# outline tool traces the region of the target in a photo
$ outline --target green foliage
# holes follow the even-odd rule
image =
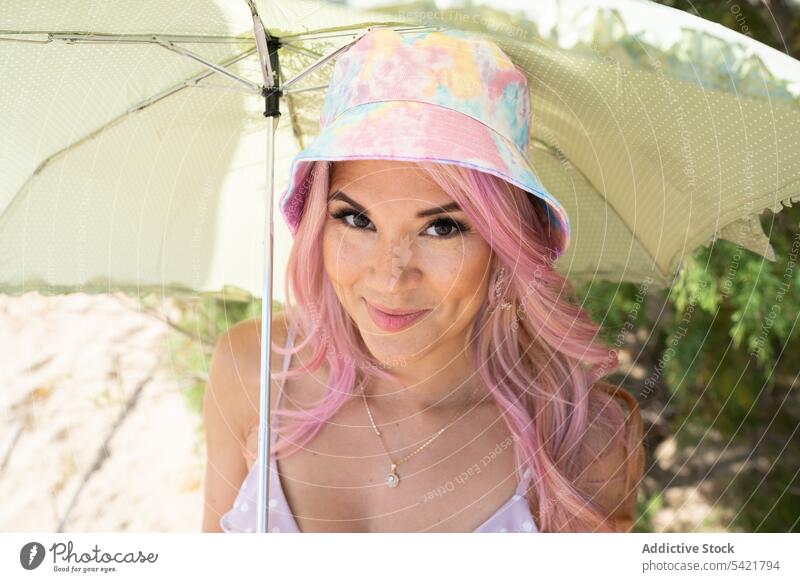
[[[261,316],[261,302],[257,300],[251,301],[234,301],[209,297],[202,297],[190,302],[185,302],[182,306],[182,313],[178,325],[204,343],[213,345],[219,335],[236,323],[242,320]]]
[[[208,368],[212,349],[220,335],[239,321],[261,317],[261,300],[246,301],[230,300],[206,297],[194,300],[179,303],[180,317],[174,322],[175,330],[169,340],[169,350],[172,366],[177,377],[186,379],[187,385],[183,390],[187,406],[196,413],[201,414]],[[283,307],[279,301],[273,301],[273,312],[280,311]]]
[[[767,461],[766,468],[762,469],[755,466],[749,470],[741,471],[731,483],[731,496],[742,500],[733,521],[734,526],[749,532],[791,532],[795,533],[800,531],[800,477],[797,470],[796,456],[793,464],[786,459],[786,450],[783,455]]]
[[[637,500],[637,518],[634,525],[633,533],[652,533],[654,530],[652,523],[654,515],[663,507],[664,503],[663,497],[661,493],[656,493],[650,497],[646,497],[640,488]]]
[[[730,2],[722,2],[718,0],[655,0],[660,4],[679,9],[720,24],[735,31],[757,39],[782,51],[782,46],[775,42],[767,21],[772,15],[761,7],[751,5],[748,1]]]
[[[800,353],[800,332],[797,319],[800,307],[800,204],[773,215],[767,212],[761,220],[775,250],[775,263],[722,239],[688,257],[674,285],[668,290],[648,290],[645,301],[640,301],[640,286],[630,284],[594,283],[575,287],[584,306],[602,328],[601,337],[617,349],[628,349],[634,358],[641,354],[651,354],[645,371],[663,387],[655,400],[640,403],[668,419],[679,451],[702,444],[711,430],[728,448],[759,446],[759,462],[748,461],[745,469],[719,488],[723,499],[709,501],[736,508],[734,522],[717,526],[746,531],[788,531],[799,526],[796,522],[800,509],[797,455],[787,457],[782,451],[796,437],[800,420],[794,354]],[[640,515],[654,510],[649,501],[640,508]],[[783,461],[772,465],[764,460],[783,455]],[[721,479],[713,466],[708,479]]]
[[[195,431],[195,454],[199,455],[203,438],[203,429],[201,419],[208,367],[212,350],[219,336],[239,321],[261,317],[261,300],[250,301],[228,300],[210,297],[202,297],[191,301],[179,301],[177,304],[180,315],[177,320],[172,322],[174,330],[169,339],[168,351],[175,377],[183,381],[182,393],[188,408],[199,416]],[[284,308],[279,301],[273,301],[273,313],[280,311]]]
[[[626,344],[626,335],[633,332],[645,323],[646,287],[631,283],[625,283],[615,284],[595,281],[590,283],[576,284],[575,290],[582,308],[588,312],[594,321],[600,326],[599,339],[611,346],[619,348]]]

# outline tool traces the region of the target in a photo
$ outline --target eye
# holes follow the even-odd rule
[[[451,218],[440,218],[431,223],[426,230],[432,229],[439,234],[431,235],[435,238],[452,238],[457,235],[468,231],[469,227],[462,222]]]
[[[332,218],[340,221],[350,228],[353,228],[359,230],[364,230],[365,222],[370,223],[369,219],[363,214],[348,208],[344,208],[330,214]],[[354,216],[353,220],[354,224],[347,219]]]
[[[426,228],[424,232],[433,231],[433,233],[425,234],[424,236],[441,239],[449,239],[469,231],[470,229],[465,223],[451,218],[439,218],[431,222]],[[330,216],[334,219],[340,221],[348,227],[357,230],[374,230],[366,226],[372,222],[366,215],[351,208],[343,208],[334,212]]]

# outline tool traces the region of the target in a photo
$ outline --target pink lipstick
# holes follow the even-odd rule
[[[367,309],[374,323],[382,330],[392,332],[404,329],[410,325],[430,310],[411,311],[398,309],[388,310],[388,308],[378,307],[372,305],[364,299]],[[387,309],[389,312],[382,310]]]

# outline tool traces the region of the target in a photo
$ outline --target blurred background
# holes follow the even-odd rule
[[[202,486],[205,452],[200,409],[211,351],[218,335],[238,321],[261,315],[260,301],[201,297],[128,296],[116,294],[46,296],[31,292],[20,296],[0,295],[0,500],[0,531],[199,531],[203,505]],[[585,307],[602,326],[605,340],[620,352],[621,369],[606,379],[626,387],[638,400],[644,417],[647,464],[640,492],[637,532],[795,532],[800,530],[800,396],[798,389],[800,342],[797,320],[800,309],[800,210],[796,205],[777,213],[766,211],[759,217],[776,255],[773,263],[729,241],[719,240],[695,253],[684,265],[676,284],[668,289],[649,288],[646,284],[591,282],[575,286]],[[675,1],[660,2],[698,15],[756,39],[794,57],[800,56],[800,4],[789,1]],[[452,4],[452,10],[484,16],[485,7],[469,2]],[[521,13],[491,13],[511,26],[527,26]],[[442,8],[442,3],[420,2],[413,5],[420,10]],[[291,244],[284,236],[275,246]]]

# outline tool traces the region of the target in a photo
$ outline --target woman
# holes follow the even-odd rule
[[[495,44],[453,31],[401,35],[385,28],[367,33],[337,60],[322,112],[320,137],[295,159],[281,207],[295,237],[288,268],[286,312],[273,317],[270,529],[282,532],[348,532],[628,531],[634,523],[637,486],[644,467],[639,412],[633,397],[597,379],[616,365],[615,353],[595,342],[598,329],[577,305],[569,284],[553,268],[569,243],[569,223],[561,205],[541,186],[524,154],[529,134],[529,92],[524,76]],[[208,452],[204,531],[254,531],[255,523],[260,321],[238,323],[222,337],[213,354],[204,407]]]

